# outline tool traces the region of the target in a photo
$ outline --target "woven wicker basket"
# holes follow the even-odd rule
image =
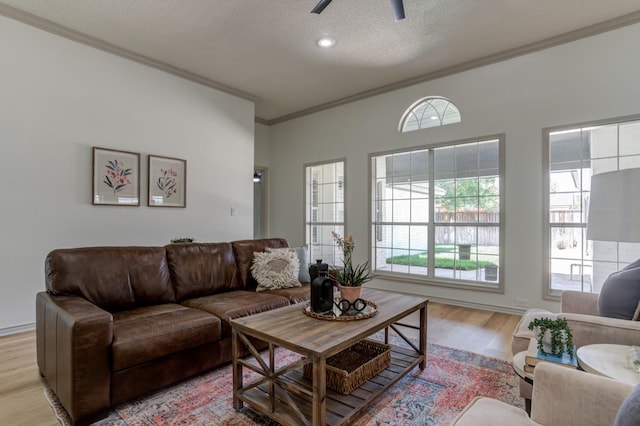
[[[391,358],[390,350],[390,346],[383,343],[367,340],[363,340],[327,359],[326,368],[326,386],[343,394],[349,394],[382,371],[389,367]],[[305,364],[303,370],[303,374],[305,378],[312,379],[312,364]]]

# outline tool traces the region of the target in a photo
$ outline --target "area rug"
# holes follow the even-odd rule
[[[472,398],[479,395],[495,398],[520,408],[524,408],[524,401],[519,395],[517,378],[509,362],[435,344],[429,344],[427,367],[423,372],[416,368],[385,393],[354,425],[361,426],[370,425],[383,426],[428,425],[433,426],[448,425]],[[275,422],[253,412],[246,406],[238,413],[232,407],[232,371],[229,365],[170,387],[166,388],[148,396],[119,406],[105,419],[96,425],[135,426],[207,425],[276,426]],[[45,394],[56,415],[63,425],[70,425],[68,416],[51,390],[45,388]],[[278,347],[275,358],[287,363],[297,356]],[[245,380],[251,380],[254,373],[248,373]]]

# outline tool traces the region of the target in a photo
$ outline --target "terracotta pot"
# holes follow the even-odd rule
[[[360,298],[360,295],[362,287],[360,286],[355,287],[351,286],[343,286],[338,283],[338,288],[341,294],[341,299],[345,299],[352,303],[356,300]]]

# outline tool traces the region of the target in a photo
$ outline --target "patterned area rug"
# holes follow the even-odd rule
[[[509,362],[435,344],[429,344],[427,368],[423,371],[416,368],[390,389],[354,424],[358,426],[371,425],[381,426],[430,425],[448,425],[473,397],[480,395],[492,397],[522,408],[525,404],[518,391],[518,380]],[[169,387],[143,398],[121,405],[97,425],[135,426],[142,425],[164,426],[169,425],[210,425],[271,426],[277,424],[245,407],[239,412],[234,411],[232,404],[232,377],[231,366],[226,366],[174,386]],[[45,389],[45,394],[56,415],[63,425],[70,425],[68,416],[50,389]],[[275,357],[283,363],[292,361],[297,356],[279,347]],[[254,377],[252,373],[246,375],[245,383]]]

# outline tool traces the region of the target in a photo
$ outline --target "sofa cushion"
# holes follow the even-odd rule
[[[623,402],[615,417],[614,426],[635,426],[640,425],[640,385],[636,385],[632,391]]]
[[[605,281],[600,292],[598,300],[598,311],[600,316],[632,320],[640,301],[640,258],[620,270],[610,275]]]
[[[306,283],[298,287],[282,289],[270,290],[263,293],[272,294],[284,297],[288,299],[291,304],[303,303],[310,300],[310,284]]]
[[[233,251],[230,243],[199,243],[171,244],[166,246],[168,263],[171,271],[177,301],[232,290],[242,289],[242,284],[239,280]]]
[[[252,275],[258,283],[256,291],[260,291],[284,288],[298,287],[301,285],[298,280],[298,273],[299,263],[295,252],[291,251],[279,251],[275,252],[254,252],[254,261],[251,267]]]
[[[308,245],[303,245],[305,246],[290,248],[283,248],[279,249],[269,248],[264,249],[268,252],[287,251],[291,251],[295,252],[299,263],[298,281],[301,283],[310,283],[311,279],[309,269],[309,262]]]
[[[86,248],[62,249],[50,251],[45,261],[46,286],[49,293],[57,296],[72,295],[81,296],[98,306],[109,311],[123,310],[141,306],[175,302],[175,296],[171,284],[165,249],[161,247],[90,247]]]
[[[118,371],[148,362],[170,354],[197,347],[201,345],[219,340],[221,336],[221,322],[219,318],[206,312],[175,304],[164,304],[113,313],[113,341],[112,345],[113,365],[113,370]]]
[[[273,248],[285,248],[289,246],[286,239],[276,238],[270,239],[242,240],[231,242],[240,280],[244,289],[256,289],[258,282],[252,277],[250,268],[253,262],[254,252],[258,252],[265,251],[266,247]]]
[[[290,305],[287,298],[265,292],[258,293],[253,291],[230,291],[232,292],[221,293],[188,300],[181,302],[185,307],[196,308],[213,314],[222,319],[222,338],[230,337],[232,331],[228,320],[267,311],[277,308]]]

